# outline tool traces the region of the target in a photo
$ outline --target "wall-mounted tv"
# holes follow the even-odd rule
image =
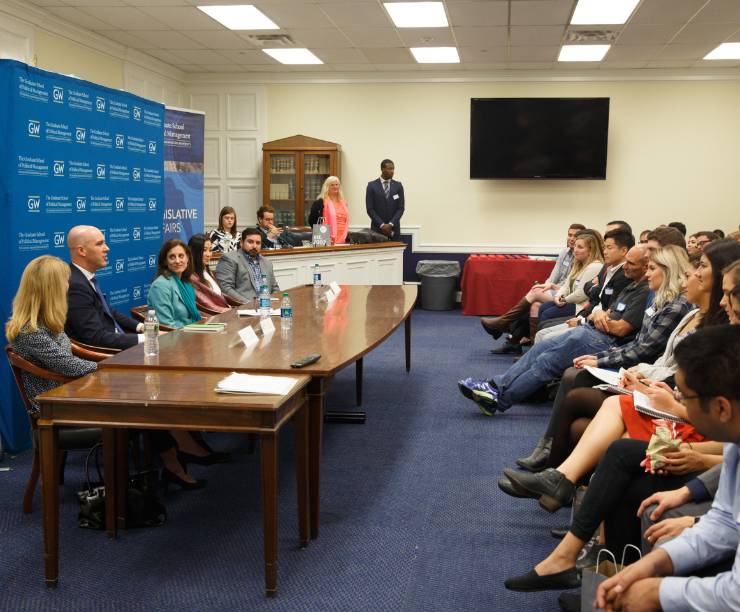
[[[470,179],[606,179],[609,110],[609,98],[472,98],[471,103],[470,146]]]

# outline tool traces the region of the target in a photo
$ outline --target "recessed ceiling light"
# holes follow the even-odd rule
[[[565,62],[586,61],[601,61],[609,49],[611,45],[564,45],[561,50],[557,61]]]
[[[280,29],[278,25],[271,20],[253,5],[226,5],[212,6],[209,5],[196,7],[226,27],[232,30],[251,30]]]
[[[409,49],[418,63],[460,63],[458,52],[455,47],[418,47]]]
[[[290,48],[288,49],[263,49],[264,52],[283,64],[323,64],[322,60],[321,60],[309,50],[305,48]]]
[[[447,27],[448,23],[442,2],[389,2],[384,5],[395,25],[400,28],[418,28]]]
[[[640,0],[579,0],[570,23],[573,25],[594,24],[624,24],[629,18]]]
[[[740,43],[736,42],[737,43],[722,43],[703,58],[705,60],[736,60],[740,59]]]

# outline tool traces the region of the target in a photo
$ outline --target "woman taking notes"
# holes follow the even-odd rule
[[[149,290],[148,302],[150,307],[155,310],[160,323],[175,328],[180,328],[186,325],[200,321],[201,317],[196,305],[194,286],[189,282],[193,271],[193,266],[187,246],[180,239],[171,239],[163,244],[159,252],[157,275]]]
[[[313,204],[310,211],[308,223],[312,226],[317,223],[319,218],[323,217],[330,229],[331,244],[341,244],[346,242],[347,238],[349,221],[347,203],[342,192],[339,179],[335,176],[330,176],[324,182],[319,197]]]

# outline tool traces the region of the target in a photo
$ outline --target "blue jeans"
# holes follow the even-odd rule
[[[601,332],[590,326],[579,326],[557,336],[549,338],[535,345],[517,362],[502,375],[493,378],[499,390],[498,401],[499,407],[504,410],[524,400],[548,382],[561,376],[566,369],[572,366],[573,359],[581,355],[597,353],[608,349],[615,344],[616,338]]]
[[[551,302],[546,302],[541,305],[539,311],[538,318],[539,324],[550,319],[571,316],[575,315],[575,304],[566,304],[563,306],[559,306],[553,301]]]

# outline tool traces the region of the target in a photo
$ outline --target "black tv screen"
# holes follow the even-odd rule
[[[606,179],[609,107],[609,98],[472,98],[471,102],[470,179]]]

